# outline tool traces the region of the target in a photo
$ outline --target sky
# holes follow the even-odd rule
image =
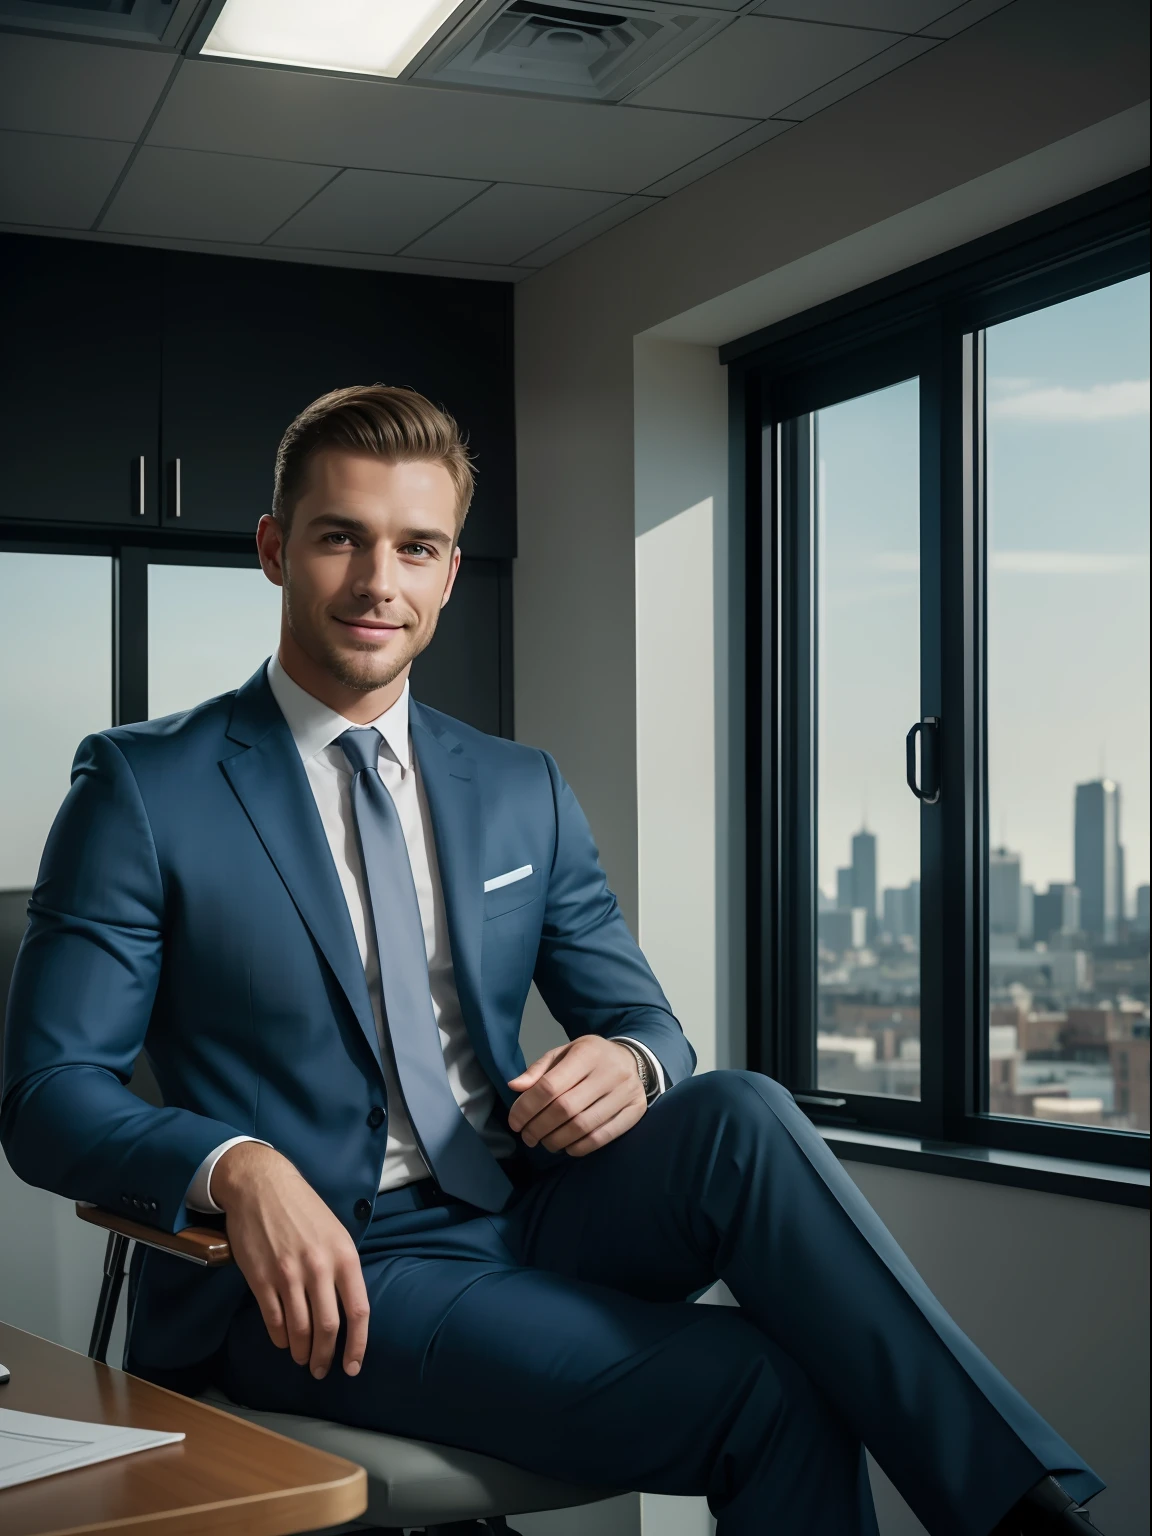
[[[995,327],[987,332],[989,442],[989,776],[991,836],[1023,855],[1023,878],[1037,887],[1072,878],[1073,786],[1105,773],[1121,785],[1128,892],[1149,879],[1149,487],[1149,283],[1145,275]],[[880,886],[902,885],[918,874],[918,814],[904,780],[904,733],[919,714],[917,384],[911,381],[819,412],[821,508],[821,756],[819,866],[821,887],[833,894],[836,867],[848,863],[850,837],[863,821],[877,834]]]

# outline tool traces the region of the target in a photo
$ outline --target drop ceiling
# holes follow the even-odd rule
[[[1007,4],[1009,0],[754,0],[747,5],[693,0],[692,9],[716,12],[717,28],[618,102],[573,100],[505,90],[301,70],[197,56],[196,27],[162,43],[46,34],[0,5],[0,228],[405,271],[516,281],[933,48]]]

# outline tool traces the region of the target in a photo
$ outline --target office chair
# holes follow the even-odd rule
[[[255,1410],[233,1403],[215,1387],[200,1392],[198,1400],[365,1467],[368,1480],[368,1505],[362,1520],[375,1523],[333,1528],[339,1531],[355,1529],[363,1536],[401,1536],[404,1529],[422,1528],[427,1536],[463,1536],[469,1532],[511,1533],[506,1516],[588,1504],[615,1496],[621,1490],[601,1490],[559,1483],[481,1454],[292,1414]],[[174,1234],[164,1233],[94,1206],[76,1203],[77,1216],[109,1232],[101,1288],[87,1355],[104,1364],[125,1274],[126,1258],[130,1243],[135,1241],[202,1266],[215,1267],[233,1262],[226,1233],[210,1227],[190,1227]]]

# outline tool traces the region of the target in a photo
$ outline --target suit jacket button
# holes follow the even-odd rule
[[[370,1128],[374,1130],[380,1127],[385,1119],[385,1111],[379,1106],[374,1106],[370,1111],[367,1117],[367,1123]]]
[[[367,1220],[371,1214],[372,1210],[372,1202],[362,1198],[355,1203],[354,1210],[354,1214],[357,1220]]]

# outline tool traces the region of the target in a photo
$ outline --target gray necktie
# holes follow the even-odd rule
[[[399,1086],[421,1153],[440,1189],[486,1211],[502,1210],[513,1187],[484,1141],[463,1115],[449,1084],[430,994],[424,932],[408,853],[397,809],[377,770],[381,733],[372,727],[347,730],[337,740],[352,769],[351,802],[359,840],[378,952],[384,1014]]]

